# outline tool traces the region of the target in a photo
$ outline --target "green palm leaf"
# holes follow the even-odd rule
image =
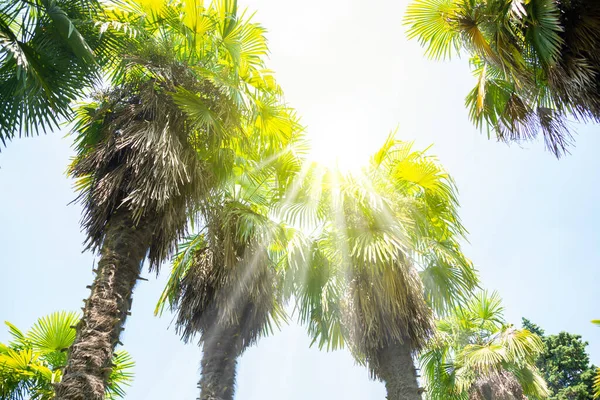
[[[563,30],[560,23],[559,12],[556,2],[549,0],[536,0],[527,2],[525,7],[529,21],[529,26],[526,32],[526,38],[531,41],[541,61],[546,65],[553,65],[559,59],[563,41],[560,34]]]
[[[417,38],[421,44],[426,47],[426,52],[427,56],[435,59],[445,59],[451,56],[453,51],[458,52],[459,46],[459,34],[457,31],[455,20],[458,9],[458,3],[454,0],[418,0],[412,2],[407,9],[405,15],[404,24],[409,25],[408,34],[409,39]]]
[[[46,0],[31,2],[20,0],[0,3],[0,141],[4,144],[15,136],[37,134],[56,128],[61,120],[70,120],[72,116],[71,104],[100,82],[102,66],[109,72],[127,42],[123,36],[106,24],[101,35],[99,22],[102,14],[99,1],[93,0]]]
[[[109,377],[106,392],[106,398],[110,400],[114,400],[126,397],[125,386],[130,386],[134,378],[133,370],[136,364],[130,354],[125,351],[121,350],[120,351],[116,351],[113,360],[113,367]]]
[[[76,333],[74,327],[79,321],[80,317],[77,313],[62,311],[40,318],[32,327],[28,332],[27,336],[33,348],[40,352],[46,353],[66,350],[71,345],[75,338]]]
[[[49,400],[55,398],[54,385],[62,380],[62,370],[66,364],[67,350],[74,342],[76,333],[74,327],[80,319],[79,313],[61,311],[38,319],[31,329],[24,333],[13,325],[7,322],[13,341],[7,345],[0,344],[0,399],[21,399],[28,398],[38,400]],[[128,386],[133,379],[132,371],[134,363],[130,355],[124,351],[118,351],[113,360],[114,367],[111,373],[106,393],[107,398],[116,399],[125,397],[124,386]]]

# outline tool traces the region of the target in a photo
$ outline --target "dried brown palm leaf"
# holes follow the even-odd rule
[[[469,400],[521,400],[525,399],[522,388],[518,381],[510,372],[504,371],[499,371],[495,373],[480,376],[474,383],[469,392]]]

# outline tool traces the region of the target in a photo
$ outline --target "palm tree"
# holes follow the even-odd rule
[[[157,307],[158,313],[168,304],[176,313],[176,325],[184,340],[189,343],[198,333],[203,352],[199,385],[201,400],[217,399],[232,400],[234,396],[237,359],[251,346],[285,320],[283,282],[285,261],[284,257],[289,231],[282,222],[276,222],[271,217],[276,204],[285,199],[290,183],[300,167],[298,151],[302,149],[297,123],[285,108],[273,108],[263,117],[260,130],[277,119],[277,130],[288,131],[283,135],[291,139],[288,150],[273,153],[273,147],[256,141],[251,155],[246,153],[237,163],[238,174],[202,205],[202,219],[203,227],[199,233],[183,243],[173,262],[172,274]]]
[[[101,399],[106,385],[111,358],[131,306],[133,288],[140,276],[143,261],[148,258],[151,271],[156,269],[174,250],[177,240],[182,237],[199,203],[209,197],[222,180],[231,174],[237,149],[249,145],[254,138],[241,130],[242,120],[260,124],[256,119],[259,110],[267,107],[262,98],[280,90],[264,68],[262,58],[267,52],[263,28],[239,15],[235,2],[221,1],[206,9],[201,3],[165,3],[158,1],[144,7],[132,1],[130,13],[122,9],[107,10],[111,24],[124,31],[134,33],[122,58],[124,63],[113,75],[113,87],[96,95],[96,101],[81,107],[75,127],[77,155],[70,169],[71,175],[77,179],[84,210],[83,225],[86,231],[88,248],[100,253],[97,272],[69,357],[63,380],[57,387],[57,397],[61,399]],[[279,144],[278,137],[272,137],[273,146]]]
[[[320,346],[335,349],[347,343],[357,361],[367,365],[371,376],[385,382],[389,400],[420,399],[420,392],[412,356],[422,348],[433,332],[433,309],[441,313],[455,301],[469,294],[477,283],[477,277],[470,262],[462,254],[457,241],[465,232],[456,214],[457,204],[452,180],[433,158],[420,151],[413,151],[411,144],[395,140],[391,136],[360,176],[345,176],[335,172],[325,173],[323,180],[326,194],[322,194],[323,204],[319,213],[326,216],[322,226],[304,248],[295,251],[302,256],[292,255],[293,268],[297,273],[295,288],[301,320],[308,325],[309,333]]]
[[[122,48],[123,35],[114,29],[106,29],[100,35],[100,27],[95,24],[102,12],[99,1],[93,0],[21,0],[13,1],[1,0],[0,5],[0,141],[3,145],[17,134],[26,136],[55,128],[61,119],[69,119],[71,115],[70,104],[99,82],[101,68],[109,65],[118,50]]]
[[[54,399],[54,384],[61,381],[61,370],[66,364],[67,356],[65,351],[73,342],[75,338],[75,331],[72,327],[81,317],[76,313],[56,312],[38,319],[29,331],[23,332],[13,325],[6,321],[12,341],[6,345],[0,343],[0,399],[20,399],[26,397],[37,400]],[[105,393],[107,399],[111,400],[125,397],[124,386],[129,386],[134,377],[132,371],[134,364],[129,354],[122,349],[114,353],[113,363]]]
[[[221,205],[220,213],[223,219],[209,223],[222,225],[211,229],[209,234],[193,237],[177,256],[173,269],[182,276],[177,283],[177,295],[171,307],[177,309],[177,328],[187,343],[199,333],[203,352],[199,385],[201,400],[215,399],[232,400],[234,396],[237,359],[262,336],[269,333],[273,323],[278,325],[281,320],[285,320],[278,283],[279,275],[276,262],[270,259],[264,236],[267,232],[256,232],[262,230],[263,217],[248,209],[246,205],[232,202]],[[240,238],[247,235],[248,239]]]
[[[426,398],[432,400],[472,399],[470,400],[519,399],[543,399],[548,397],[549,393],[544,380],[535,365],[535,360],[543,350],[543,343],[539,337],[525,329],[516,329],[504,321],[501,300],[497,293],[481,292],[475,296],[463,307],[457,307],[449,316],[437,322],[437,334],[420,356],[426,387]]]
[[[490,0],[414,0],[407,10],[405,21],[410,27],[408,32],[409,38],[417,38],[427,49],[428,56],[438,59],[450,57],[452,53],[466,51],[470,56],[477,83],[466,99],[471,120],[480,128],[487,125],[493,128],[498,139],[507,142],[533,139],[541,131],[548,149],[558,156],[566,152],[572,138],[566,120],[569,115],[583,121],[600,121],[600,89],[597,84],[597,77],[600,73],[600,4],[593,0]]]

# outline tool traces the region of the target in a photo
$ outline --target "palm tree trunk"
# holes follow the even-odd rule
[[[237,326],[232,326],[224,328],[217,327],[204,339],[203,350],[203,354],[201,364],[201,378],[199,382],[200,394],[200,400],[233,400],[235,391],[235,379],[236,375],[237,359],[241,352],[241,347],[240,338]]]
[[[106,228],[96,277],[92,286],[90,296],[85,303],[82,319],[78,325],[76,339],[69,351],[69,358],[62,380],[56,387],[56,400],[100,400],[104,398],[105,388],[112,369],[112,361],[114,349],[117,344],[131,304],[133,289],[140,274],[142,265],[152,236],[152,229],[146,224],[140,224],[136,228],[128,210],[121,210],[112,215]]]
[[[421,390],[418,385],[417,377],[411,353],[411,347],[406,343],[402,344],[395,342],[380,350],[378,357],[379,366],[378,371],[378,375],[385,383],[388,400],[421,400]]]

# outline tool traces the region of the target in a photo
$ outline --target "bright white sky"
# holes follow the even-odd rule
[[[480,271],[484,287],[499,290],[505,301],[507,319],[518,325],[523,315],[552,333],[564,330],[584,335],[595,363],[600,365],[600,331],[588,322],[600,316],[599,268],[600,260],[600,192],[597,185],[600,179],[600,135],[596,126],[582,127],[571,156],[557,162],[539,143],[509,147],[488,140],[469,124],[463,98],[474,83],[464,62],[438,63],[425,60],[417,43],[406,41],[401,21],[407,0],[375,0],[368,2],[353,0],[306,1],[240,0],[241,5],[257,11],[255,18],[269,30],[271,65],[286,93],[287,102],[297,109],[316,148],[315,157],[341,156],[343,163],[362,163],[397,125],[400,139],[415,140],[419,148],[434,143],[433,151],[453,175],[460,189],[461,214],[471,242],[464,249]],[[56,310],[77,310],[88,293],[94,256],[81,251],[84,237],[79,231],[80,206],[67,204],[76,197],[64,173],[70,153],[70,139],[58,134],[15,141],[0,153],[0,320],[9,320],[25,330],[38,317]],[[248,351],[240,361],[237,398],[247,400],[384,399],[383,384],[369,381],[365,369],[355,366],[347,352],[323,353],[310,349],[302,328],[293,325]],[[169,327],[170,317],[153,318],[152,311],[166,277],[164,273],[159,279],[141,283],[136,290],[133,310],[122,341],[137,361],[136,379],[126,398],[135,400],[190,399],[197,397],[196,385],[200,353],[194,345],[182,345]],[[0,327],[0,342],[9,336]]]

